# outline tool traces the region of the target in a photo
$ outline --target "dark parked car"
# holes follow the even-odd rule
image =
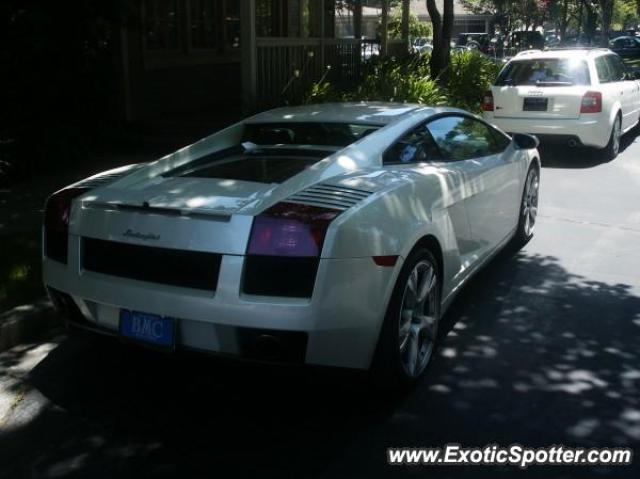
[[[619,55],[624,58],[640,58],[640,38],[633,36],[622,36],[613,39],[609,43],[609,48],[613,51]]]
[[[473,49],[482,51],[483,53],[487,53],[490,45],[491,41],[489,34],[485,33],[460,33],[457,37],[455,43],[455,47],[465,47],[469,49]]]
[[[578,48],[583,47],[591,47],[596,45],[592,38],[584,34],[581,34],[577,36],[569,36],[560,42],[559,47],[565,48],[574,47]]]
[[[511,33],[509,40],[509,47],[518,51],[533,49],[543,49],[545,45],[545,39],[541,32],[537,31],[516,31]]]

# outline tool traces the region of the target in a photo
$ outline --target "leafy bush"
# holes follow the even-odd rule
[[[449,74],[447,83],[443,85],[430,77],[429,61],[430,57],[426,55],[412,54],[402,58],[392,57],[374,57],[363,65],[362,77],[360,82],[350,89],[338,89],[325,75],[318,82],[312,83],[303,96],[303,103],[319,103],[333,101],[389,101],[419,103],[431,105],[446,105],[458,107],[474,112],[479,112],[483,95],[495,79],[501,67],[490,58],[477,52],[452,53]]]
[[[501,67],[489,57],[472,51],[458,52],[451,55],[450,72],[446,88],[449,105],[475,112],[479,111],[483,96],[496,79]]]
[[[418,55],[411,55],[404,58],[386,57],[381,59],[377,57],[364,67],[362,83],[350,94],[345,94],[348,99],[358,101],[387,101],[421,103],[437,105],[443,103],[445,99],[440,87],[435,81],[431,80],[428,74],[429,69],[427,57]]]
[[[354,88],[338,90],[332,83],[323,77],[320,81],[313,83],[304,97],[303,103],[320,103],[330,101],[387,101],[420,103],[436,105],[444,104],[446,98],[437,82],[431,80],[428,74],[429,69],[427,57],[416,55],[411,55],[404,58],[387,57],[383,58],[375,57],[363,65],[362,80]]]

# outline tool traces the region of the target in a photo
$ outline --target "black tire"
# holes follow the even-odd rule
[[[535,231],[535,224],[537,216],[537,212],[539,196],[539,188],[540,172],[537,164],[532,164],[528,170],[520,202],[519,217],[517,229],[513,241],[518,250],[532,239]],[[534,199],[528,199],[527,195],[529,194],[528,189],[531,181],[537,182],[536,190]],[[535,207],[535,213],[533,217],[533,224],[530,223],[532,219],[526,208],[531,206]]]
[[[620,115],[617,115],[612,128],[608,144],[603,150],[603,156],[606,161],[610,161],[616,158],[619,153],[621,136],[622,136],[621,129],[621,120]]]
[[[429,365],[436,346],[437,328],[441,314],[441,271],[437,260],[429,249],[422,247],[413,251],[406,260],[398,277],[388,306],[387,311],[380,333],[376,350],[371,369],[371,375],[374,385],[388,389],[397,389],[410,386],[416,382]],[[404,360],[407,352],[406,345],[405,352],[401,352],[401,315],[410,276],[416,268],[424,266],[426,263],[432,268],[435,275],[433,295],[428,300],[429,306],[424,302],[422,314],[428,309],[428,316],[434,318],[433,326],[425,329],[430,331],[425,335],[434,338],[430,348],[425,349],[426,362],[411,374],[407,371]],[[415,343],[417,345],[416,363],[425,359],[421,354],[423,346],[428,346],[426,338],[422,347],[419,340]],[[411,333],[408,333],[405,342],[410,340]],[[412,318],[408,324],[414,325]]]

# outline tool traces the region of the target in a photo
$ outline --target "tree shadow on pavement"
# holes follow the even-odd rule
[[[374,477],[384,475],[410,475],[418,477],[510,477],[520,471],[512,467],[391,467],[386,463],[386,447],[439,447],[453,442],[468,446],[519,443],[528,446],[629,446],[637,451],[640,443],[640,300],[627,285],[593,282],[567,272],[555,257],[520,254],[502,254],[462,291],[442,323],[440,348],[425,378],[413,390],[390,397],[364,386],[358,376],[210,361],[197,357],[169,357],[96,339],[67,338],[32,371],[27,383],[49,403],[19,428],[6,428],[0,435],[0,475],[7,477],[227,477]],[[536,477],[638,477],[638,465],[611,467],[533,467],[525,472]]]

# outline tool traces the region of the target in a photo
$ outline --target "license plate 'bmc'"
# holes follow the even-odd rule
[[[525,98],[523,104],[523,111],[547,111],[548,105],[548,98]]]
[[[120,310],[120,323],[119,327],[121,336],[165,348],[172,348],[174,344],[175,328],[175,319],[151,314],[125,310]]]

